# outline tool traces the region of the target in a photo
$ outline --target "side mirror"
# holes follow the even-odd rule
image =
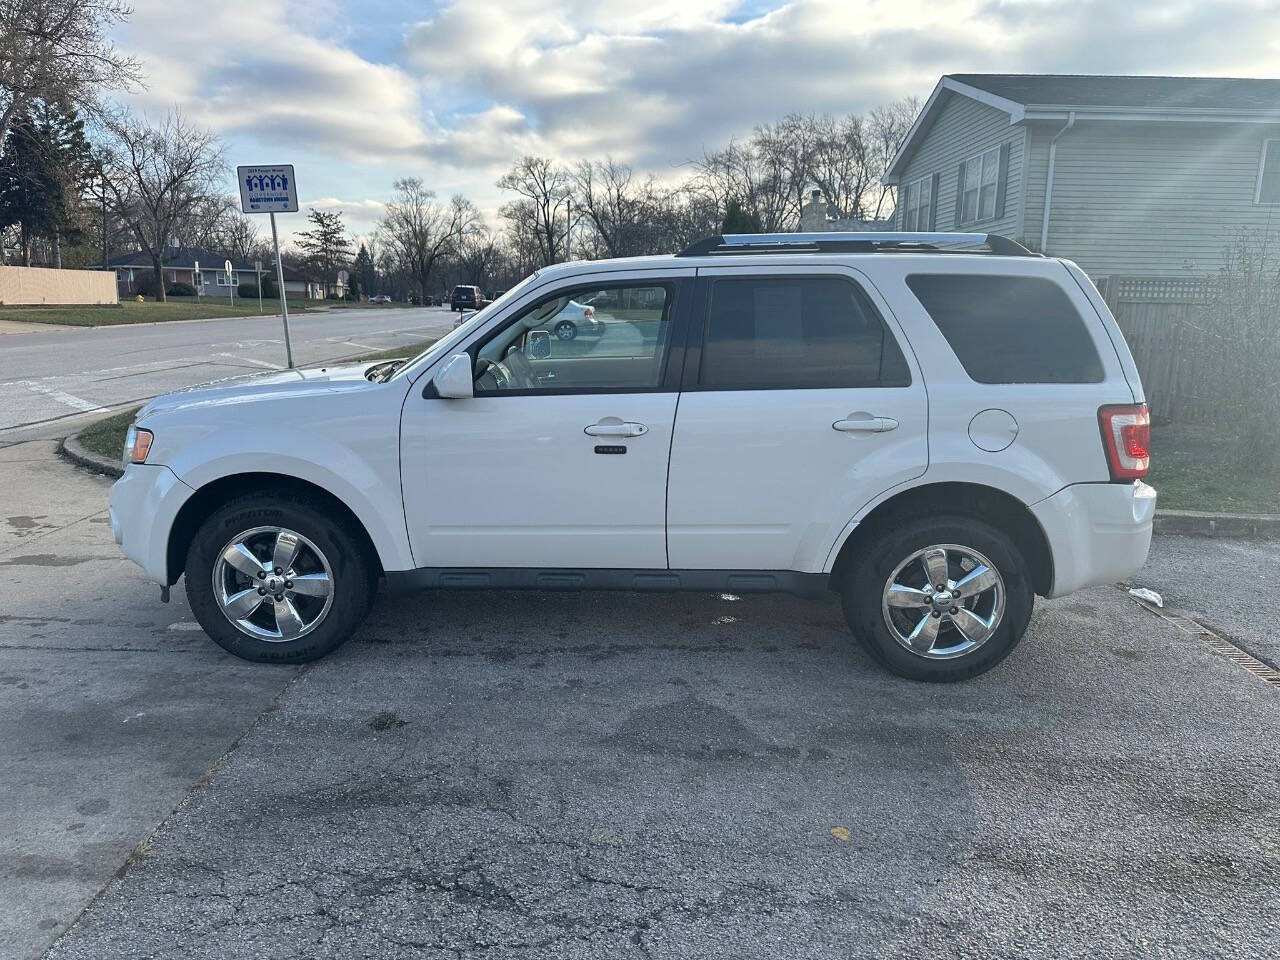
[[[533,360],[545,359],[551,355],[551,337],[549,332],[545,330],[530,330],[527,335],[525,347],[526,358]]]
[[[438,395],[443,398],[460,399],[472,398],[474,394],[473,369],[470,354],[461,353],[449,356],[438,372],[433,376],[432,381]]]

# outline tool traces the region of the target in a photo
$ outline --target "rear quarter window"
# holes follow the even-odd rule
[[[970,274],[913,274],[906,279],[908,285],[953,350],[969,377],[978,382],[993,384],[1032,383],[1097,383],[1103,379],[1102,363],[1084,320],[1064,290],[1057,283],[1045,278]]]

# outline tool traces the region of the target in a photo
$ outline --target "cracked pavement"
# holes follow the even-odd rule
[[[913,684],[887,676],[851,643],[836,603],[767,596],[505,593],[384,594],[357,638],[328,659],[305,668],[262,667],[227,657],[192,626],[180,589],[169,608],[116,551],[102,518],[107,483],[54,460],[48,440],[0,449],[0,489],[30,491],[0,515],[0,782],[4,782],[0,956],[57,958],[404,957],[1265,957],[1273,948],[1266,918],[1280,910],[1280,693],[1145,611],[1114,587],[1039,604],[1024,644],[993,674],[950,688]],[[1213,597],[1177,580],[1188,550],[1210,566],[1236,555],[1229,544],[1158,537],[1147,583],[1213,608]],[[1280,560],[1280,544],[1256,544],[1253,568]]]

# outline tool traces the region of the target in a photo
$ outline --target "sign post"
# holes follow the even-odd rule
[[[224,272],[226,277],[229,290],[230,300],[230,305],[234,310],[234,303],[236,288],[233,282],[233,274],[231,261],[229,259],[224,261]]]
[[[196,291],[198,304],[200,301],[202,290],[202,275],[200,271],[200,265],[198,260],[195,260],[193,270],[193,285]]]
[[[258,289],[259,309],[261,315],[263,311],[262,304],[262,262],[259,260],[255,260],[255,278]]]
[[[287,366],[293,368],[293,362],[287,304],[275,216],[276,212],[298,212],[298,204],[293,165],[269,165],[265,166],[237,166],[237,173],[243,213],[268,213],[270,217],[284,332]]]

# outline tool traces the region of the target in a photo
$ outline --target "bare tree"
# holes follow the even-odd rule
[[[122,0],[0,0],[0,151],[10,126],[37,99],[59,103],[91,114],[97,111],[101,89],[128,89],[141,83],[138,62],[117,52],[108,35],[112,27],[127,20],[133,10]]]
[[[105,126],[109,137],[103,168],[104,178],[118,212],[151,262],[157,300],[165,300],[162,263],[180,224],[199,207],[221,197],[220,182],[224,169],[222,148],[215,135],[186,121],[180,112],[173,110],[157,126],[123,113],[109,118]]]
[[[536,250],[539,266],[557,263],[563,248],[568,226],[568,210],[562,226],[559,209],[570,197],[571,178],[568,172],[549,158],[525,156],[496,183],[499,188],[515,192],[521,199],[504,205],[499,212],[508,221],[519,246],[531,247]]]
[[[395,195],[379,225],[379,236],[385,248],[418,285],[424,298],[428,295],[438,263],[444,258],[455,253],[462,239],[479,220],[479,212],[472,202],[457,194],[446,203],[437,200],[435,192],[425,187],[419,178],[405,178],[394,182]]]
[[[867,122],[868,144],[872,166],[882,175],[904,142],[921,108],[919,97],[911,96],[887,105],[875,108],[871,111]],[[878,193],[873,216],[878,219],[885,215],[892,215],[896,204],[896,188],[883,186]]]
[[[229,254],[231,258],[246,261],[257,259],[268,260],[266,253],[268,246],[260,233],[253,218],[242,213],[238,207],[238,201],[232,200],[229,208],[216,222],[213,233],[214,248]]]

